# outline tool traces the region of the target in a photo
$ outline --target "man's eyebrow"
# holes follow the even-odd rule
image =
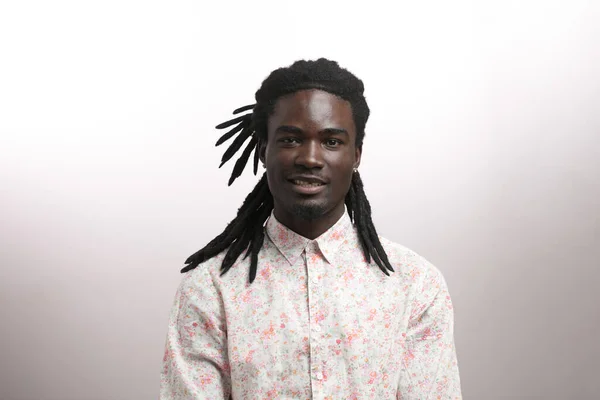
[[[294,134],[304,134],[304,131],[300,128],[293,126],[286,125],[282,125],[277,128],[275,132],[283,134],[285,133]],[[349,136],[347,130],[340,128],[326,128],[318,132],[322,135],[336,135],[334,134]]]
[[[349,136],[347,130],[340,128],[327,128],[322,130],[318,133],[323,134],[339,134],[347,136]]]
[[[286,125],[282,125],[278,127],[277,127],[275,132],[278,133],[282,133],[299,134],[303,134],[304,132],[303,130],[297,127],[293,126]]]

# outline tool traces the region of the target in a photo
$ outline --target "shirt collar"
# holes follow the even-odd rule
[[[355,234],[353,225],[346,208],[341,218],[330,228],[316,239],[312,240],[297,234],[277,220],[273,211],[266,224],[266,233],[270,239],[291,265],[295,264],[298,258],[310,243],[315,242],[328,263],[333,263],[337,252],[341,244],[349,242],[349,238]]]

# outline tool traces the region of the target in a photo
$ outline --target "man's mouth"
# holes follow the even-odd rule
[[[304,175],[299,175],[295,176],[291,176],[288,180],[292,185],[292,190],[297,193],[303,195],[315,195],[321,192],[325,189],[326,182],[322,179],[316,176]]]
[[[318,187],[324,185],[322,182],[312,182],[301,180],[295,179],[290,181],[292,182],[292,183],[299,186],[306,187]]]

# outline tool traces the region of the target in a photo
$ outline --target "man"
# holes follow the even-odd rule
[[[358,171],[369,110],[362,81],[333,61],[323,59],[299,62],[272,72],[256,93],[256,103],[233,112],[253,111],[216,127],[234,127],[218,141],[218,145],[238,134],[222,161],[227,162],[247,139],[251,139],[235,166],[229,185],[239,176],[254,150],[254,172],[260,159],[267,170],[227,228],[204,248],[188,258],[171,316],[161,381],[161,399],[348,399],[461,399],[461,393],[453,335],[453,310],[447,286],[440,272],[423,258],[408,249],[378,236],[371,218],[371,212]]]

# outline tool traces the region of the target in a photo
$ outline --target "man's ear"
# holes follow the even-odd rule
[[[259,140],[259,157],[260,161],[264,164],[266,163],[266,141],[264,140]]]
[[[356,147],[355,152],[355,162],[353,168],[358,168],[360,164],[362,153],[362,146],[358,147]]]

